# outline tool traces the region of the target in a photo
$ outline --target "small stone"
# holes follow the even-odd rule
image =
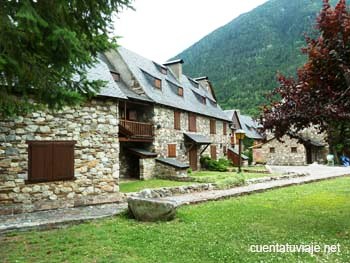
[[[23,187],[21,191],[24,193],[28,193],[32,192],[32,189],[28,187],[24,187],[24,189]]]
[[[46,126],[40,126],[39,131],[41,133],[50,133],[51,131],[50,127]]]
[[[57,200],[58,199],[56,195],[50,195],[49,198],[51,200]]]

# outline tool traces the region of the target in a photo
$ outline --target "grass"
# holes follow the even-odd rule
[[[179,208],[176,221],[162,223],[141,223],[123,216],[82,224],[64,229],[41,232],[37,231],[22,233],[18,232],[5,237],[0,237],[0,253],[2,262],[167,262],[313,262],[350,262],[350,177],[287,188],[215,202],[210,202],[194,206],[188,206]],[[325,245],[340,244],[340,253],[327,254],[323,252],[317,253],[312,256],[306,253],[249,253],[249,246],[257,244],[277,244],[313,244]]]
[[[175,186],[190,185],[194,183],[192,182],[180,182],[168,180],[158,179],[149,179],[151,180],[141,181],[142,180],[127,182],[121,182],[120,185],[120,192],[125,192],[123,193],[132,192],[137,192],[147,188],[153,188],[168,187]]]

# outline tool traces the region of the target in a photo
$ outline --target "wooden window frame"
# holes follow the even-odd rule
[[[181,112],[179,111],[174,111],[174,129],[177,130],[181,130]]]
[[[225,144],[223,147],[223,152],[224,156],[227,156],[227,147]]]
[[[154,87],[158,89],[161,89],[162,83],[161,79],[155,78],[154,79]]]
[[[227,135],[227,123],[225,122],[223,122],[223,135]]]
[[[115,82],[120,82],[120,73],[114,71],[110,71],[111,74]]]
[[[276,153],[276,151],[275,147],[270,147],[269,149],[269,153]]]
[[[188,116],[188,130],[191,132],[197,132],[197,118],[196,114],[192,113],[189,113]]]
[[[178,87],[178,95],[182,97],[183,97],[184,93],[184,91],[182,87]]]
[[[216,134],[216,120],[214,119],[210,119],[210,134]]]
[[[74,180],[75,171],[75,167],[74,162],[75,164],[74,147],[77,141],[67,140],[60,141],[56,140],[52,140],[48,141],[27,141],[28,147],[28,178],[25,183],[31,184],[36,183],[63,181]],[[33,175],[33,158],[35,158],[33,155],[33,147],[37,146],[40,145],[45,145],[48,149],[45,155],[48,156],[47,163],[43,164],[47,171],[47,176],[42,179],[36,179]],[[61,155],[56,152],[62,145],[67,146],[67,148],[72,147],[71,158],[66,164],[65,169],[68,169],[68,175],[65,177],[58,178],[57,175],[60,171],[57,167],[57,164],[62,162],[58,159]]]
[[[291,153],[298,153],[297,147],[291,147]]]
[[[177,144],[168,144],[168,157],[171,158],[176,158],[177,156],[177,150],[176,148]]]

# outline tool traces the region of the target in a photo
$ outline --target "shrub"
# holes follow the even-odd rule
[[[217,171],[224,172],[228,170],[229,161],[228,161],[225,159],[214,160],[212,159],[208,156],[202,156],[200,159],[201,167],[210,171]]]
[[[192,174],[192,169],[190,167],[187,171],[188,174]]]

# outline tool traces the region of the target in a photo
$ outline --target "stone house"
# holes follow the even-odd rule
[[[146,179],[159,175],[177,175],[185,172],[189,166],[194,170],[199,169],[199,155],[207,154],[214,158],[224,157],[231,138],[228,131],[230,121],[216,102],[214,90],[207,78],[192,79],[182,74],[182,59],[161,65],[122,48],[100,55],[98,62],[88,72],[88,79],[98,79],[106,81],[106,85],[95,98],[79,107],[66,107],[59,112],[41,111],[12,119],[0,120],[0,214],[16,213],[100,203],[117,202],[123,198],[119,191],[119,179],[125,177]]]
[[[311,164],[315,162],[320,163],[325,163],[328,150],[327,144],[322,135],[318,135],[314,132],[304,131],[298,139],[292,138],[287,135],[283,137],[280,141],[273,136],[263,143],[259,144],[253,146],[253,158],[255,163],[260,163],[274,165],[304,165]]]
[[[119,193],[118,180],[119,176],[118,105],[120,101],[127,99],[109,73],[109,68],[100,60],[88,73],[88,78],[103,80],[107,83],[98,96],[81,107],[71,108],[67,107],[58,112],[42,111],[19,117],[0,121],[0,214],[7,214],[99,203],[119,201],[121,197]]]
[[[258,145],[262,143],[265,139],[264,134],[260,132],[261,125],[251,117],[247,115],[242,115],[239,110],[225,110],[226,115],[229,117],[232,122],[232,126],[231,127],[232,131],[231,142],[231,147],[229,148],[229,152],[228,156],[234,165],[238,165],[239,161],[238,146],[238,140],[236,139],[236,135],[235,131],[240,129],[245,131],[245,137],[253,140],[253,145]],[[247,157],[242,158],[242,163],[247,161]],[[242,152],[244,147],[242,144]]]
[[[127,126],[120,130],[120,145],[121,149],[120,160],[121,171],[119,176],[126,177],[147,178],[159,172],[159,166],[167,163],[171,166],[177,168],[183,167],[186,162],[192,170],[199,170],[199,155],[209,155],[214,159],[224,157],[230,141],[229,126],[230,121],[217,103],[214,90],[208,78],[204,77],[193,79],[182,73],[182,60],[171,61],[161,65],[124,48],[119,48],[105,54],[112,72],[119,74],[122,88],[129,99],[120,109],[122,122]],[[134,149],[138,151],[149,152],[147,157],[136,153]],[[147,134],[136,134],[141,130]],[[151,154],[156,153],[157,158]]]

